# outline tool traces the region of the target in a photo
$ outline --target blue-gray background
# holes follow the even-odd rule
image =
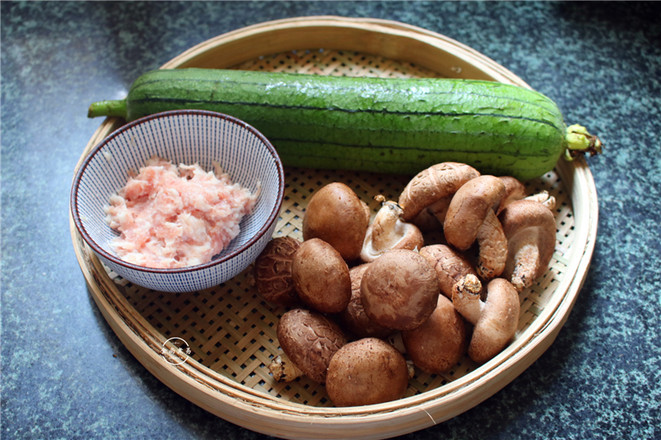
[[[71,245],[67,212],[72,173],[81,151],[101,121],[86,119],[87,106],[94,100],[120,97],[140,73],[156,67],[197,43],[240,27],[278,18],[324,14],[391,19],[437,31],[472,47],[505,66],[560,104],[568,121],[583,123],[606,142],[605,154],[590,161],[600,200],[599,232],[592,267],[574,309],[554,344],[541,358],[503,390],[479,406],[443,424],[410,435],[405,438],[508,439],[659,438],[661,377],[659,328],[661,277],[659,210],[661,182],[661,3],[447,2],[1,2],[2,169],[2,287],[2,428],[2,438],[265,438],[206,413],[162,385],[129,354],[108,327],[88,293]]]

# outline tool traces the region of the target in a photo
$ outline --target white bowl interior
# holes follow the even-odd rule
[[[104,210],[111,196],[124,186],[130,174],[135,172],[154,156],[159,156],[172,161],[176,164],[199,164],[204,170],[213,170],[216,162],[232,181],[259,193],[253,212],[243,218],[240,233],[219,256],[214,258],[214,263],[225,259],[269,230],[277,218],[282,198],[284,181],[282,169],[276,152],[267,140],[253,128],[234,118],[211,112],[193,110],[168,112],[150,116],[126,125],[113,132],[93,150],[80,168],[72,195],[72,210],[78,226],[84,238],[96,252],[109,259],[117,258],[109,244],[118,234],[107,225]]]

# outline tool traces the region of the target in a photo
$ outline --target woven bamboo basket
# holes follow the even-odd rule
[[[446,375],[432,375],[417,371],[403,399],[382,404],[348,408],[334,408],[323,387],[301,377],[291,384],[275,383],[267,368],[272,358],[280,352],[275,330],[282,311],[258,298],[250,270],[210,290],[184,294],[154,292],[128,283],[101,264],[79,236],[72,221],[70,228],[76,255],[94,301],[121,342],[155,376],[174,391],[209,412],[250,430],[282,438],[385,438],[408,433],[443,422],[479,404],[517,377],[551,345],[572,309],[589,267],[596,236],[598,208],[595,185],[584,159],[569,163],[561,161],[555,170],[527,184],[530,193],[545,189],[557,198],[557,247],[548,273],[521,295],[521,316],[515,340],[495,358],[480,366],[465,359]],[[392,21],[321,16],[281,20],[259,24],[221,35],[194,47],[166,63],[163,68],[200,67],[255,69],[335,75],[432,76],[487,79],[529,87],[510,71],[472,49],[437,33]],[[375,213],[379,205],[371,199],[376,193],[395,199],[411,176],[390,176],[350,172],[287,169],[286,193],[275,235],[302,239],[301,226],[307,196],[331,180],[349,184]],[[88,143],[79,161],[101,140],[122,122],[109,117],[102,123]]]

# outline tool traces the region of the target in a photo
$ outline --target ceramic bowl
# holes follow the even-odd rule
[[[279,215],[284,193],[284,171],[278,154],[269,141],[252,126],[234,117],[214,112],[193,110],[176,110],[151,115],[123,125],[100,142],[80,165],[73,182],[70,201],[73,220],[83,239],[106,266],[126,280],[143,287],[164,292],[189,292],[202,290],[218,285],[240,273],[255,260],[272,237]],[[149,268],[129,263],[118,257],[109,244],[119,234],[108,226],[105,209],[111,196],[125,185],[130,175],[140,169],[153,155],[172,161],[174,165],[198,163],[204,170],[213,170],[216,162],[233,182],[241,185],[258,194],[254,209],[241,220],[239,233],[222,252],[206,263],[182,268],[166,269]]]

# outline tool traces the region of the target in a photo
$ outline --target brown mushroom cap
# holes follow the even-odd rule
[[[380,325],[396,330],[405,330],[412,329],[422,324],[431,314],[436,306],[439,289],[439,284],[436,272],[429,262],[417,252],[410,250],[399,249],[389,251],[371,263],[364,274],[361,285],[361,300],[366,313],[371,319]]]
[[[298,295],[303,302],[313,309],[325,313],[338,313],[345,309],[351,299],[351,283],[348,265],[337,250],[323,240],[316,238],[312,238],[301,243],[292,260],[292,277]]]
[[[378,338],[364,338],[345,345],[334,354],[329,364],[326,382],[326,390],[332,402],[338,407],[376,404],[394,400],[401,398],[406,391],[408,384],[408,370],[404,356],[388,343]]]
[[[436,271],[439,282],[440,290],[447,297],[451,299],[454,285],[463,277],[468,274],[478,275],[470,262],[466,257],[449,246],[442,244],[435,244],[425,246],[418,252],[431,263]]]
[[[300,241],[291,237],[276,237],[269,242],[256,260],[254,266],[254,272],[257,290],[259,295],[266,300],[272,303],[286,307],[290,307],[294,306],[300,302],[294,285],[291,268],[294,254],[300,245]]]
[[[442,224],[433,212],[429,208],[425,208],[417,215],[410,221],[414,224],[423,232],[437,231],[441,229]]]
[[[425,232],[441,230],[443,225],[449,204],[452,198],[452,195],[442,198],[420,211],[411,222],[415,224],[420,230]]]
[[[443,295],[439,295],[436,308],[428,320],[415,329],[402,332],[402,338],[408,355],[417,367],[426,372],[436,374],[447,372],[461,360],[462,356],[466,353],[467,341],[466,325],[464,319],[455,309],[451,301]]]
[[[386,200],[382,197],[374,197],[381,201],[382,205],[367,230],[362,250],[360,256],[362,261],[367,262],[373,261],[381,255],[389,250],[396,249],[408,249],[413,250],[421,248],[424,244],[424,239],[422,233],[418,227],[412,223],[403,221],[402,218],[402,208],[395,202]]]
[[[457,190],[449,206],[444,225],[445,239],[456,248],[463,251],[469,249],[475,241],[479,230],[489,212],[495,212],[505,194],[505,186],[497,176],[483,175],[469,181]]]
[[[476,169],[466,164],[454,162],[443,162],[427,168],[416,175],[405,187],[399,198],[399,204],[403,209],[403,219],[406,221],[411,221],[425,208],[433,204],[441,199],[452,195],[466,182],[480,175]]]
[[[370,337],[385,338],[394,332],[393,330],[382,326],[370,319],[365,312],[362,304],[361,295],[361,287],[362,278],[370,263],[365,263],[351,268],[350,272],[352,296],[347,308],[340,314],[341,325],[348,331],[359,338]]]
[[[513,201],[523,199],[526,195],[526,189],[524,184],[520,181],[514,177],[510,176],[500,176],[499,178],[504,185],[505,189],[505,193],[502,199],[499,207],[496,213],[499,213],[508,204]]]
[[[504,274],[519,291],[531,286],[535,279],[541,276],[548,268],[554,252],[556,240],[556,225],[554,216],[550,209],[541,203],[531,200],[519,200],[508,205],[502,213],[500,217],[504,232],[508,241],[508,256]]]
[[[446,217],[450,202],[454,194],[449,196],[443,197],[427,207],[426,210],[432,215],[436,218],[440,225],[443,225]]]
[[[520,305],[518,292],[510,282],[502,278],[492,279],[487,286],[487,296],[485,302],[481,301],[479,292],[472,288],[475,280],[471,281],[472,275],[467,275],[464,283],[458,283],[453,299],[453,303],[458,312],[474,325],[473,331],[468,349],[468,355],[474,362],[483,363],[490,359],[500,352],[513,338],[517,330],[520,311]]]
[[[467,250],[477,241],[480,246],[477,267],[478,274],[482,277],[488,279],[498,276],[503,272],[507,256],[507,240],[497,217],[496,212],[505,193],[505,187],[501,179],[495,176],[483,175],[469,181],[456,191],[449,206],[444,225],[444,234],[448,243],[458,249],[463,251]]]
[[[277,331],[278,340],[282,349],[289,359],[309,378],[319,383],[324,383],[326,379],[327,369],[331,358],[336,351],[347,343],[346,337],[338,325],[320,313],[303,309],[292,309],[283,314],[278,324]]]
[[[313,238],[320,238],[333,246],[342,256],[346,260],[353,260],[359,257],[370,218],[369,208],[360,199],[354,191],[344,183],[338,182],[333,182],[317,190],[310,199],[305,210],[302,227],[304,241]]]

